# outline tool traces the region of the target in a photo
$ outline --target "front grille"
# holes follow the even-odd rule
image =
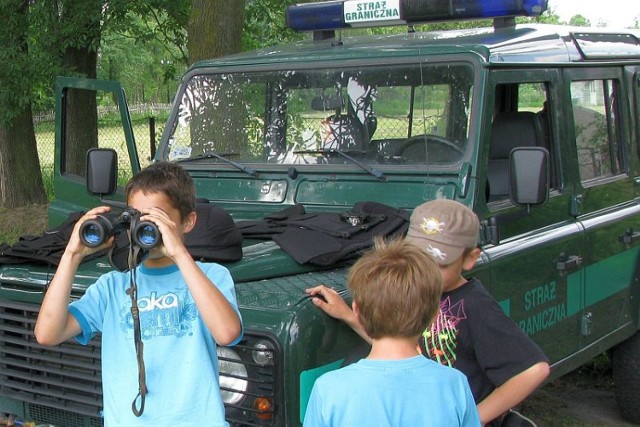
[[[43,347],[36,342],[33,331],[38,311],[37,305],[0,300],[0,395],[26,402],[30,417],[39,422],[44,422],[71,427],[83,427],[87,425],[85,418],[93,418],[96,426],[102,424],[99,413],[102,409],[102,397],[100,363],[100,339],[94,339],[89,345],[83,346],[70,341],[55,347]],[[64,423],[59,422],[59,417],[63,417]],[[78,420],[74,423],[73,413]]]
[[[70,341],[55,347],[43,347],[36,342],[33,331],[39,309],[39,305],[0,300],[0,394],[26,403],[28,418],[33,421],[67,427],[99,427],[103,425],[99,414],[102,409],[100,346],[100,337],[95,338],[86,347]],[[220,357],[220,362],[241,363],[246,370],[246,376],[233,377],[246,383],[246,389],[231,386],[221,387],[224,392],[241,394],[234,404],[225,404],[227,419],[232,426],[277,426],[282,413],[278,409],[276,401],[277,389],[278,353],[275,341],[266,337],[245,333],[245,339],[233,348],[233,357]],[[252,356],[256,342],[268,340],[273,347],[273,365],[261,366],[254,362]],[[255,407],[256,399],[265,398],[272,402],[271,410],[260,414]],[[221,384],[232,377],[221,368]]]

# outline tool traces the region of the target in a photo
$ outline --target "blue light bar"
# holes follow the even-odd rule
[[[296,31],[312,31],[341,29],[346,28],[412,24],[456,20],[486,19],[519,16],[540,16],[547,8],[547,0],[377,0],[336,0],[292,5],[287,8],[286,17],[288,26]]]

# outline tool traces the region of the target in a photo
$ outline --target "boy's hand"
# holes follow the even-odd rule
[[[319,285],[315,287],[306,289],[305,292],[312,298],[312,302],[330,316],[343,321],[350,327],[368,343],[372,342],[371,338],[367,335],[356,314],[347,304],[337,291],[324,285]]]
[[[182,252],[188,251],[184,245],[180,226],[173,221],[166,212],[159,208],[154,207],[142,212],[144,214],[140,217],[140,221],[152,221],[158,228],[162,237],[162,243],[159,248],[161,250],[162,254],[174,260]]]
[[[320,285],[315,287],[304,290],[308,295],[312,297],[312,302],[326,313],[332,317],[345,321],[355,315],[353,312],[340,295],[335,290],[324,285]]]
[[[74,227],[66,247],[66,251],[71,255],[76,256],[85,257],[113,245],[114,237],[112,236],[107,239],[103,245],[96,247],[89,247],[84,244],[80,238],[80,228],[86,221],[95,219],[99,216],[108,212],[112,209],[107,206],[100,206],[90,210],[77,221]]]

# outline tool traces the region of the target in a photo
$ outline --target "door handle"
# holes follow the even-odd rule
[[[578,255],[567,255],[563,253],[559,257],[556,261],[556,269],[562,273],[565,273],[571,270],[573,270],[581,266],[582,261],[582,257]]]
[[[625,233],[619,236],[618,241],[627,245],[629,245],[639,240],[640,240],[640,232],[634,232],[632,228],[630,228],[625,231]]]

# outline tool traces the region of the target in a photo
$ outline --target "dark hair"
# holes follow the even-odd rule
[[[133,192],[142,191],[145,195],[151,193],[164,193],[169,199],[174,207],[180,212],[181,218],[183,221],[190,213],[195,211],[196,200],[195,193],[195,188],[191,176],[180,166],[174,163],[168,162],[158,162],[150,165],[134,175],[125,187],[125,195],[127,202]]]

